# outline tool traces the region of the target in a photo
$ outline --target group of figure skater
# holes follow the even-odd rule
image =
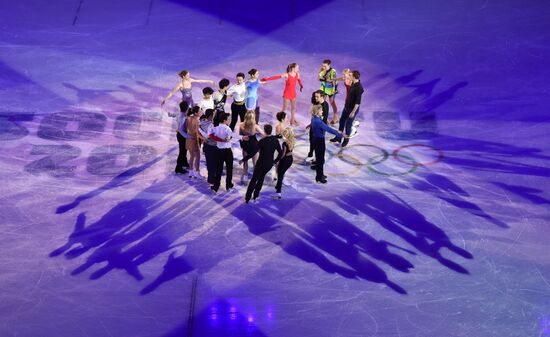
[[[217,91],[208,86],[202,89],[203,97],[196,103],[192,96],[192,83],[207,83],[214,84],[214,81],[194,79],[187,70],[179,71],[180,82],[161,102],[161,106],[176,93],[180,90],[182,97],[178,112],[169,112],[170,116],[176,119],[177,129],[176,134],[179,146],[179,152],[175,169],[176,174],[188,174],[191,179],[201,178],[199,167],[202,148],[205,157],[207,172],[206,180],[214,194],[218,192],[225,167],[225,186],[227,191],[233,191],[233,155],[232,144],[238,140],[242,151],[242,159],[238,162],[244,166],[240,182],[247,187],[245,202],[257,201],[266,176],[275,166],[276,192],[273,197],[280,199],[285,174],[292,165],[296,138],[293,128],[299,125],[296,116],[297,84],[302,93],[303,87],[298,64],[290,63],[283,74],[260,78],[258,69],[250,69],[248,80],[242,72],[237,73],[235,83],[231,86],[229,80],[225,78],[219,81]],[[346,147],[357,125],[354,121],[361,103],[361,97],[364,91],[360,81],[360,72],[355,70],[344,69],[342,77],[338,78],[336,70],[332,67],[329,59],[323,61],[319,74],[320,88],[312,93],[310,111],[311,115],[310,124],[305,127],[309,132],[310,147],[306,160],[316,172],[315,182],[326,184],[328,178],[324,175],[325,133],[329,132],[335,136],[330,141]],[[260,86],[278,79],[285,79],[282,108],[276,115],[277,122],[274,128],[270,123],[259,126],[260,112],[258,90]],[[335,100],[339,81],[343,81],[346,88],[345,105],[339,117]],[[228,97],[232,98],[230,114],[224,110]],[[253,162],[252,178],[248,179],[249,160]],[[285,111],[289,105],[291,114],[289,122]],[[329,123],[329,103],[333,111],[333,116]],[[334,129],[329,124],[338,125],[338,130]]]

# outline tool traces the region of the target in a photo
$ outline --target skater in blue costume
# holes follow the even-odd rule
[[[251,69],[248,73],[250,77],[246,82],[246,87],[247,93],[245,103],[246,111],[251,110],[255,111],[256,121],[259,121],[260,112],[260,108],[258,104],[258,89],[261,84],[265,84],[267,81],[261,81],[257,78],[259,78],[259,71],[256,69]]]

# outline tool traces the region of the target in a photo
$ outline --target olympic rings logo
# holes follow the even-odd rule
[[[441,150],[429,145],[423,144],[409,144],[407,145],[403,145],[397,148],[392,154],[395,158],[395,159],[399,161],[410,165],[421,166],[427,166],[432,165],[441,161],[444,159],[444,155]],[[437,153],[437,157],[433,160],[428,162],[423,162],[425,163],[414,161],[416,160],[410,161],[404,161],[400,158],[405,157],[401,154],[400,156],[399,152],[407,148],[412,148],[414,147],[427,148]]]
[[[420,167],[428,166],[436,164],[444,159],[444,153],[439,149],[427,144],[412,144],[402,145],[391,152],[379,146],[370,144],[353,144],[348,146],[343,150],[339,148],[339,152],[333,153],[327,146],[327,162],[336,155],[340,160],[356,168],[350,172],[330,174],[333,176],[346,176],[354,173],[366,166],[369,171],[378,175],[389,177],[394,176],[401,176],[413,173]],[[411,149],[419,149],[431,151],[435,154],[433,160],[425,161],[418,161],[409,153],[404,152]],[[356,157],[352,148],[363,148],[375,150],[377,153],[362,160]],[[391,161],[401,166],[405,165],[407,167],[403,170],[397,170],[386,165]],[[301,146],[309,146],[309,144],[300,143],[296,145],[297,148]]]

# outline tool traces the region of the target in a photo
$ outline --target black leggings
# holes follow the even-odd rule
[[[246,200],[250,200],[253,195],[254,200],[258,197],[263,185],[264,179],[266,175],[271,169],[273,165],[262,165],[258,161],[253,171],[253,175],[247,189],[245,196]]]
[[[286,172],[291,166],[293,162],[293,157],[294,156],[290,155],[288,156],[284,156],[279,162],[277,168],[277,178],[276,191],[277,193],[281,193],[281,192],[284,176]]]
[[[309,135],[309,148],[308,157],[312,157],[314,152],[314,138],[312,129],[310,126]]]
[[[323,136],[322,138],[318,137],[313,137],[314,141],[313,142],[315,155],[316,179],[318,180],[322,180],[324,174],[323,165],[324,167],[325,157],[325,139]]]
[[[233,132],[239,117],[241,122],[243,122],[246,111],[246,108],[244,104],[240,105],[233,102],[231,105],[231,121],[229,126]]]

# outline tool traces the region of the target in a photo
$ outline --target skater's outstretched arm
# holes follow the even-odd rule
[[[281,74],[282,75],[276,75],[274,76],[261,78],[260,81],[264,82],[271,81],[275,80],[280,79],[285,76]]]
[[[161,102],[161,106],[163,106],[167,100],[171,98],[176,92],[180,90],[180,89],[183,85],[184,84],[180,82],[179,84],[175,86]]]
[[[206,80],[194,79],[192,78],[188,80],[192,83],[207,83],[214,84],[215,82],[211,80]]]

